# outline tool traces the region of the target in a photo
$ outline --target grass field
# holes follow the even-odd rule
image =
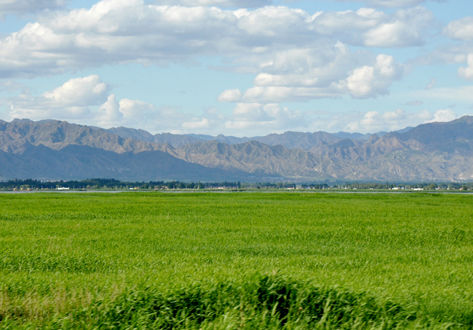
[[[0,194],[0,327],[88,328],[92,327],[231,328],[316,328],[473,327],[473,195],[446,194],[206,193],[158,193],[78,194],[36,193],[32,194]]]

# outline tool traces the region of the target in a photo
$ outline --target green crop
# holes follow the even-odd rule
[[[473,196],[449,194],[343,194],[303,193],[77,193],[0,194],[0,327],[93,328],[177,328],[319,328],[473,327]]]

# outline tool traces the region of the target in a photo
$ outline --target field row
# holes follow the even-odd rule
[[[352,327],[380,326],[393,327],[404,322],[425,326],[471,325],[473,321],[473,230],[473,196],[436,194],[328,194],[306,193],[149,193],[81,194],[0,194],[0,325],[67,326],[91,325],[95,318],[106,324],[116,319],[129,324],[194,327],[297,326],[341,326],[344,321]],[[181,301],[180,305],[169,307],[170,301]],[[115,315],[110,311],[121,310],[125,314]],[[291,302],[284,309],[281,301]],[[197,311],[188,306],[201,306]]]

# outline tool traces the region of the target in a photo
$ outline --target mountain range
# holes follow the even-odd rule
[[[192,134],[180,135],[167,133],[154,135],[146,131],[122,127],[109,129],[74,124],[53,120],[33,121],[25,119],[17,119],[10,122],[0,121],[0,180],[30,178],[43,180],[101,178],[140,181],[169,180],[194,181],[295,181],[463,181],[473,180],[473,117],[466,116],[453,121],[442,123],[429,123],[396,131],[373,134],[316,132],[312,133],[291,132],[254,137],[213,136]]]

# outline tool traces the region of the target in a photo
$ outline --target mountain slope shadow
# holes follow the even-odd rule
[[[6,178],[83,179],[95,177],[112,178],[123,180],[185,180],[220,181],[251,180],[253,176],[243,171],[215,169],[187,162],[160,151],[148,151],[137,153],[116,153],[86,146],[71,145],[59,150],[55,150],[42,146],[26,145],[24,151],[20,154],[0,152],[0,177]]]

